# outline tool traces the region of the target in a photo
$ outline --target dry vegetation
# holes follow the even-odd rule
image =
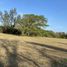
[[[0,67],[67,67],[67,62],[63,59],[67,59],[67,40],[65,39],[48,38],[42,37],[33,37],[19,36],[10,35],[6,34],[1,34],[0,32]]]

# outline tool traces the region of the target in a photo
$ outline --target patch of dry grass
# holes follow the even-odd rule
[[[67,40],[65,39],[50,38],[42,37],[33,37],[21,36],[17,36],[5,34],[0,33],[0,67],[58,67],[59,64],[59,67],[62,67],[64,64],[64,67],[66,67],[67,65],[66,65],[67,63],[63,64],[60,62],[64,59],[67,58]]]

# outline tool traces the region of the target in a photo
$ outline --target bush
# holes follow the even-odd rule
[[[3,27],[1,25],[0,27],[0,33],[2,33],[2,31]]]
[[[3,27],[3,33],[13,34],[17,35],[21,35],[23,33],[18,29],[16,29],[12,27]]]

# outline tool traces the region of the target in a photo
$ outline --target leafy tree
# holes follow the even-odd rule
[[[12,8],[9,12],[9,20],[10,26],[12,26],[16,23],[17,13],[15,7],[13,10]]]
[[[4,11],[4,13],[2,12],[0,12],[0,21],[2,24],[3,25],[2,30],[3,33],[15,34],[20,35],[21,33],[22,32],[18,29],[15,29],[15,25],[18,21],[18,19],[19,19],[15,8],[13,9],[12,9],[9,11]]]
[[[12,9],[8,12],[9,11],[4,11],[4,13],[0,11],[0,23],[1,21],[4,27],[9,27],[7,26],[11,27],[15,24],[16,18],[16,13],[17,15],[16,10],[15,8],[13,9]]]
[[[24,14],[20,22],[20,25],[22,25],[23,34],[30,35],[31,33],[36,31],[37,33],[37,30],[41,29],[43,27],[47,26],[47,20],[44,16],[31,14]]]
[[[7,11],[4,11],[4,15],[1,11],[0,14],[0,21],[2,22],[3,26],[9,26],[9,15]]]

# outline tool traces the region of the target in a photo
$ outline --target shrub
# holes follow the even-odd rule
[[[3,27],[1,25],[0,27],[0,33],[2,33],[2,31]]]
[[[17,35],[21,35],[23,33],[18,29],[16,29],[12,27],[3,27],[3,33],[13,34]]]

